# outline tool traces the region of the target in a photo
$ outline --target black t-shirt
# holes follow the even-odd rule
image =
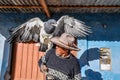
[[[40,66],[41,62],[46,62],[46,66],[48,67],[48,74],[49,74],[55,77],[56,79],[57,80],[71,80],[69,79],[76,80],[80,80],[81,76],[80,75],[80,67],[78,61],[74,56],[70,54],[70,57],[66,58],[62,58],[62,57],[56,55],[55,53],[55,49],[52,49],[48,51],[45,56],[44,60],[40,60],[39,63]]]

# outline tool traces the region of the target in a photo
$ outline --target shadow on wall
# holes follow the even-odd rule
[[[89,61],[91,61],[99,59],[99,54],[100,56],[99,49],[100,48],[91,48],[87,50],[81,55],[80,59],[77,60],[79,60],[80,66],[81,68],[85,66],[86,65],[90,66],[89,65]]]
[[[99,53],[99,48],[91,48],[87,50],[81,55],[80,59],[78,59],[80,64],[81,70],[83,66],[84,67],[86,65],[90,66],[89,63],[89,61],[98,60],[99,59],[100,51]],[[85,72],[86,77],[82,77],[82,80],[103,80],[102,77],[101,73],[93,71],[92,69],[87,69]]]
[[[86,70],[85,73],[86,77],[82,77],[82,80],[103,80],[102,75],[98,72],[96,72],[90,69]]]

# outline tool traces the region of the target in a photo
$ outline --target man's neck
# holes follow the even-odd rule
[[[67,54],[62,54],[61,57],[66,58],[67,58],[71,55]]]
[[[63,52],[65,53],[61,52],[57,52],[56,50],[56,55],[61,57],[66,58],[70,56],[68,53],[69,52]]]

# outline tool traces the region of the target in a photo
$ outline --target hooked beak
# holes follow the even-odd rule
[[[50,24],[53,26],[57,26],[57,24]]]

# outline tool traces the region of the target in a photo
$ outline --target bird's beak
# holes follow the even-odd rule
[[[57,26],[57,24],[50,24],[53,26]]]

